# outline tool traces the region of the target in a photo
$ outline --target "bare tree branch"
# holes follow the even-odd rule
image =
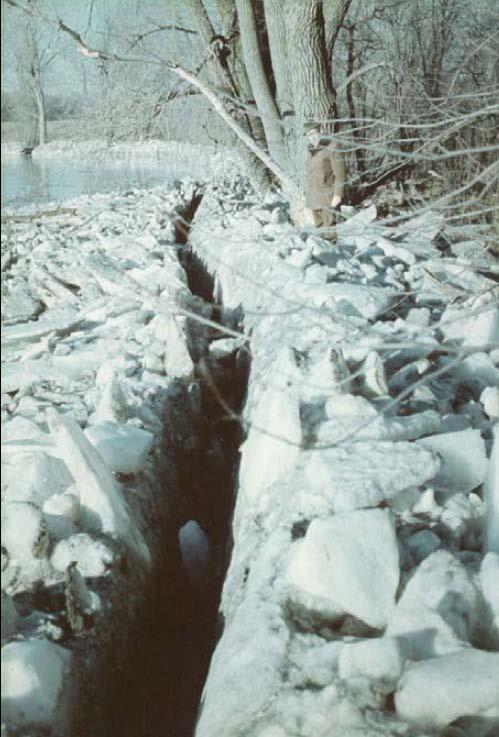
[[[135,36],[131,42],[130,48],[133,48],[144,39],[150,36],[159,32],[166,31],[174,31],[183,33],[188,34],[196,35],[196,31],[180,26],[173,24],[168,25],[160,25],[150,30],[136,36]]]

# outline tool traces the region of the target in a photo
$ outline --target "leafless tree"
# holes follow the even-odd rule
[[[24,118],[23,122],[27,131],[27,143],[37,143],[44,144],[47,140],[47,117],[45,83],[45,78],[47,70],[60,53],[60,49],[54,41],[55,33],[40,33],[40,27],[36,18],[37,0],[30,0],[29,4],[33,12],[29,14],[23,13],[15,9],[13,13],[9,14],[8,23],[8,30],[12,48],[13,64],[18,84],[17,97],[17,107]],[[36,121],[36,134],[34,130],[33,121]]]
[[[127,29],[114,28],[112,33],[82,37],[88,29],[72,29],[58,16],[47,19],[73,41],[80,54],[104,68],[109,89],[93,112],[109,123],[109,136],[118,128],[122,137],[154,135],[164,111],[194,93],[208,101],[230,131],[256,187],[263,192],[275,181],[295,202],[300,199],[306,145],[303,133],[306,122],[318,122],[350,152],[350,198],[359,203],[384,183],[411,179],[414,196],[419,197],[414,184],[422,179],[428,196],[440,196],[446,209],[466,201],[465,209],[493,212],[497,175],[497,93],[499,89],[497,14],[493,0],[479,0],[472,9],[464,0],[205,0],[184,0],[175,14],[155,16],[143,2]],[[24,0],[3,0],[11,5],[21,6]]]

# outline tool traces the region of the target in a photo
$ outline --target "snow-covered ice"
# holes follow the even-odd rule
[[[64,683],[68,677],[71,664],[71,651],[47,640],[39,639],[31,639],[23,641],[13,641],[2,647],[1,655],[2,669],[2,718],[8,722],[20,725],[22,728],[31,727],[59,728],[63,727],[66,716],[64,709],[68,705],[61,702],[61,696],[64,690]]]
[[[318,613],[325,619],[338,619],[346,613],[352,615],[374,628],[382,629],[387,625],[395,605],[395,596],[399,581],[399,558],[393,520],[388,510],[361,510],[312,521],[303,540],[297,541],[291,549],[291,556],[286,575],[286,582],[290,589],[290,598],[292,602]]]
[[[53,408],[48,414],[47,419],[50,430],[71,473],[75,480],[79,492],[82,512],[82,524],[86,529],[101,532],[107,532],[124,540],[144,561],[149,562],[150,555],[141,533],[135,526],[135,522],[131,520],[130,514],[121,490],[110,469],[73,419],[59,414]]]
[[[72,562],[76,561],[82,574],[87,577],[96,577],[104,575],[111,567],[115,557],[112,550],[104,542],[93,537],[86,533],[76,533],[56,544],[51,555],[51,565],[59,572],[63,573]]]
[[[420,727],[432,729],[446,726],[461,717],[476,717],[487,722],[487,734],[493,734],[493,730],[499,728],[499,654],[467,648],[453,653],[417,663],[409,664],[402,676],[395,695],[395,703],[397,714],[403,719]],[[473,735],[473,720],[469,720],[468,725]]]
[[[220,606],[226,624],[212,660],[200,710],[197,737],[303,737],[361,735],[395,737],[416,730],[439,729],[457,719],[491,719],[496,654],[478,648],[497,648],[497,411],[497,299],[490,278],[441,255],[433,240],[448,227],[437,213],[388,226],[377,219],[375,205],[361,210],[339,224],[337,244],[296,228],[288,220],[286,203],[276,194],[263,203],[235,199],[224,186],[205,195],[189,235],[194,254],[211,275],[227,322],[233,310],[244,315],[244,332],[212,342],[209,358],[236,362],[250,354],[251,368],[242,422],[245,428],[232,531],[234,545]],[[69,204],[73,213],[14,224],[2,300],[5,328],[2,398],[2,500],[5,506],[7,542],[1,558],[7,595],[28,595],[37,581],[63,588],[75,633],[80,610],[96,616],[96,641],[113,619],[115,595],[132,617],[140,605],[150,561],[163,545],[158,468],[162,428],[181,448],[191,449],[190,412],[203,410],[193,379],[204,340],[192,314],[212,319],[212,308],[191,295],[176,254],[173,219],[195,192],[193,185],[178,184],[172,189],[78,198]],[[59,684],[66,684],[66,649],[41,637],[59,630],[51,621],[24,641],[30,615],[17,615],[5,598],[6,645],[1,654],[33,690],[29,712],[19,700],[10,701],[12,719],[23,725],[22,710],[37,728],[58,719]],[[187,575],[203,584],[214,574],[213,551],[199,521],[191,520],[175,531]],[[163,404],[179,386],[190,385],[185,405],[163,418]],[[33,685],[41,662],[53,676],[43,687]],[[477,688],[460,681],[460,671],[476,675]],[[175,478],[168,447],[164,472]],[[114,627],[126,637],[126,618]],[[396,711],[386,708],[395,693]]]
[[[233,737],[251,732],[260,737],[411,733],[413,717],[386,711],[385,696],[395,692],[412,660],[438,665],[449,653],[470,651],[470,645],[493,636],[493,604],[486,604],[477,576],[482,521],[491,519],[482,501],[482,485],[493,467],[489,460],[492,431],[490,416],[480,411],[480,396],[491,407],[488,387],[497,383],[494,353],[483,343],[495,318],[481,318],[478,348],[455,361],[462,339],[448,334],[450,291],[437,286],[442,273],[470,301],[452,306],[461,321],[475,302],[471,290],[490,290],[491,280],[471,272],[462,278],[450,259],[442,259],[433,239],[446,225],[434,212],[390,228],[377,223],[374,205],[338,225],[338,242],[333,245],[314,235],[278,232],[258,210],[223,214],[223,226],[212,227],[223,205],[217,196],[207,196],[198,211],[190,238],[197,256],[214,278],[216,292],[229,308],[243,307],[252,361],[244,418],[249,432],[243,447],[233,528],[234,547],[221,601],[226,627],[214,655],[203,697],[197,737]],[[490,562],[481,575],[489,598],[494,568]],[[495,504],[495,480],[489,486],[489,510]],[[342,356],[341,371],[327,360],[331,355]],[[408,287],[414,292],[404,304]],[[373,628],[385,636],[373,638]],[[479,622],[488,621],[486,633]]]
[[[451,493],[458,491],[467,492],[471,491],[484,482],[487,473],[488,463],[484,442],[479,431],[470,429],[459,432],[455,432],[436,435],[419,440],[417,444],[436,453],[442,460],[442,465],[439,472],[432,481],[432,485],[436,488]],[[462,453],[465,448],[467,453]]]
[[[125,474],[135,474],[142,470],[153,443],[153,435],[148,431],[128,425],[122,425],[111,422],[100,422],[89,427],[85,430],[85,434],[112,472],[119,472]]]
[[[344,644],[339,657],[339,674],[342,679],[349,680],[360,677],[377,682],[381,682],[388,693],[392,692],[404,669],[405,659],[401,646],[397,638],[385,637],[379,637],[347,643]]]
[[[386,634],[399,639],[406,655],[413,660],[420,660],[455,651],[463,647],[472,637],[478,614],[479,592],[471,575],[459,561],[447,551],[440,550],[430,554],[418,567],[406,586],[390,619]]]
[[[334,512],[343,512],[363,507],[374,506],[397,495],[400,491],[420,485],[434,477],[440,468],[440,460],[436,454],[406,442],[391,443],[386,441],[378,442],[371,441],[357,443],[336,448],[313,450],[304,455],[305,461],[304,475],[311,492],[323,495],[328,500]],[[387,465],[387,457],[391,459]]]
[[[2,336],[2,499],[3,509],[2,586],[7,596],[22,598],[16,628],[12,598],[2,599],[2,631],[12,651],[2,649],[2,659],[10,653],[5,692],[9,700],[4,717],[20,730],[29,718],[34,730],[57,729],[58,712],[53,701],[71,701],[70,710],[88,720],[101,709],[89,687],[99,675],[93,672],[108,657],[123,670],[129,649],[128,628],[143,605],[151,557],[163,555],[163,499],[156,452],[163,423],[163,402],[178,374],[187,375],[192,371],[183,316],[178,311],[189,307],[191,296],[174,246],[175,232],[172,221],[193,195],[195,187],[179,183],[170,192],[164,189],[76,198],[53,216],[36,215],[31,207],[17,220],[17,212],[8,211],[9,227],[2,235],[2,309],[4,325]],[[72,673],[55,682],[59,651],[52,641],[77,635],[90,626],[83,646],[77,648]],[[158,388],[147,382],[146,351],[165,356],[160,400]],[[174,320],[179,327],[170,341],[167,365],[165,325]],[[165,466],[162,478],[176,495],[173,467]],[[13,693],[23,682],[30,690],[25,699]],[[100,445],[100,455],[86,435]],[[37,647],[48,652],[38,658]],[[110,643],[120,650],[110,654]],[[45,602],[39,611],[37,598]]]

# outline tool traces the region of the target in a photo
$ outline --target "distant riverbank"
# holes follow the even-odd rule
[[[230,150],[222,150],[212,146],[162,141],[110,144],[98,140],[81,142],[60,140],[36,147],[30,156],[21,156],[19,144],[9,143],[2,144],[2,206],[15,207],[44,202],[62,201],[75,196],[137,188],[147,188],[186,177],[204,182],[238,178],[240,171],[236,154]]]

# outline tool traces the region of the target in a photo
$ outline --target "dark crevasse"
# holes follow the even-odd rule
[[[245,396],[249,365],[248,352],[244,349],[217,360],[212,357],[208,347],[212,341],[224,336],[222,331],[191,319],[192,342],[196,369],[193,381],[177,380],[167,395],[164,406],[163,454],[160,467],[161,490],[169,510],[164,531],[164,546],[149,586],[149,593],[135,627],[129,633],[130,656],[125,678],[112,686],[109,706],[109,734],[124,737],[187,737],[193,735],[200,701],[212,654],[222,628],[218,612],[221,589],[230,552],[230,528],[239,459],[238,450],[242,440],[240,423],[228,417],[225,404],[236,414],[240,412]],[[194,589],[188,581],[181,562],[178,541],[178,530],[190,519],[196,520],[208,536],[212,553],[212,563],[209,575],[200,589]],[[194,296],[194,311],[205,309],[212,295],[212,282],[199,261],[190,251],[185,223],[192,218],[201,198],[197,197],[191,208],[184,215],[179,257]],[[212,320],[219,321],[222,311],[219,305],[211,304]],[[231,315],[230,319],[232,328],[238,318]]]

